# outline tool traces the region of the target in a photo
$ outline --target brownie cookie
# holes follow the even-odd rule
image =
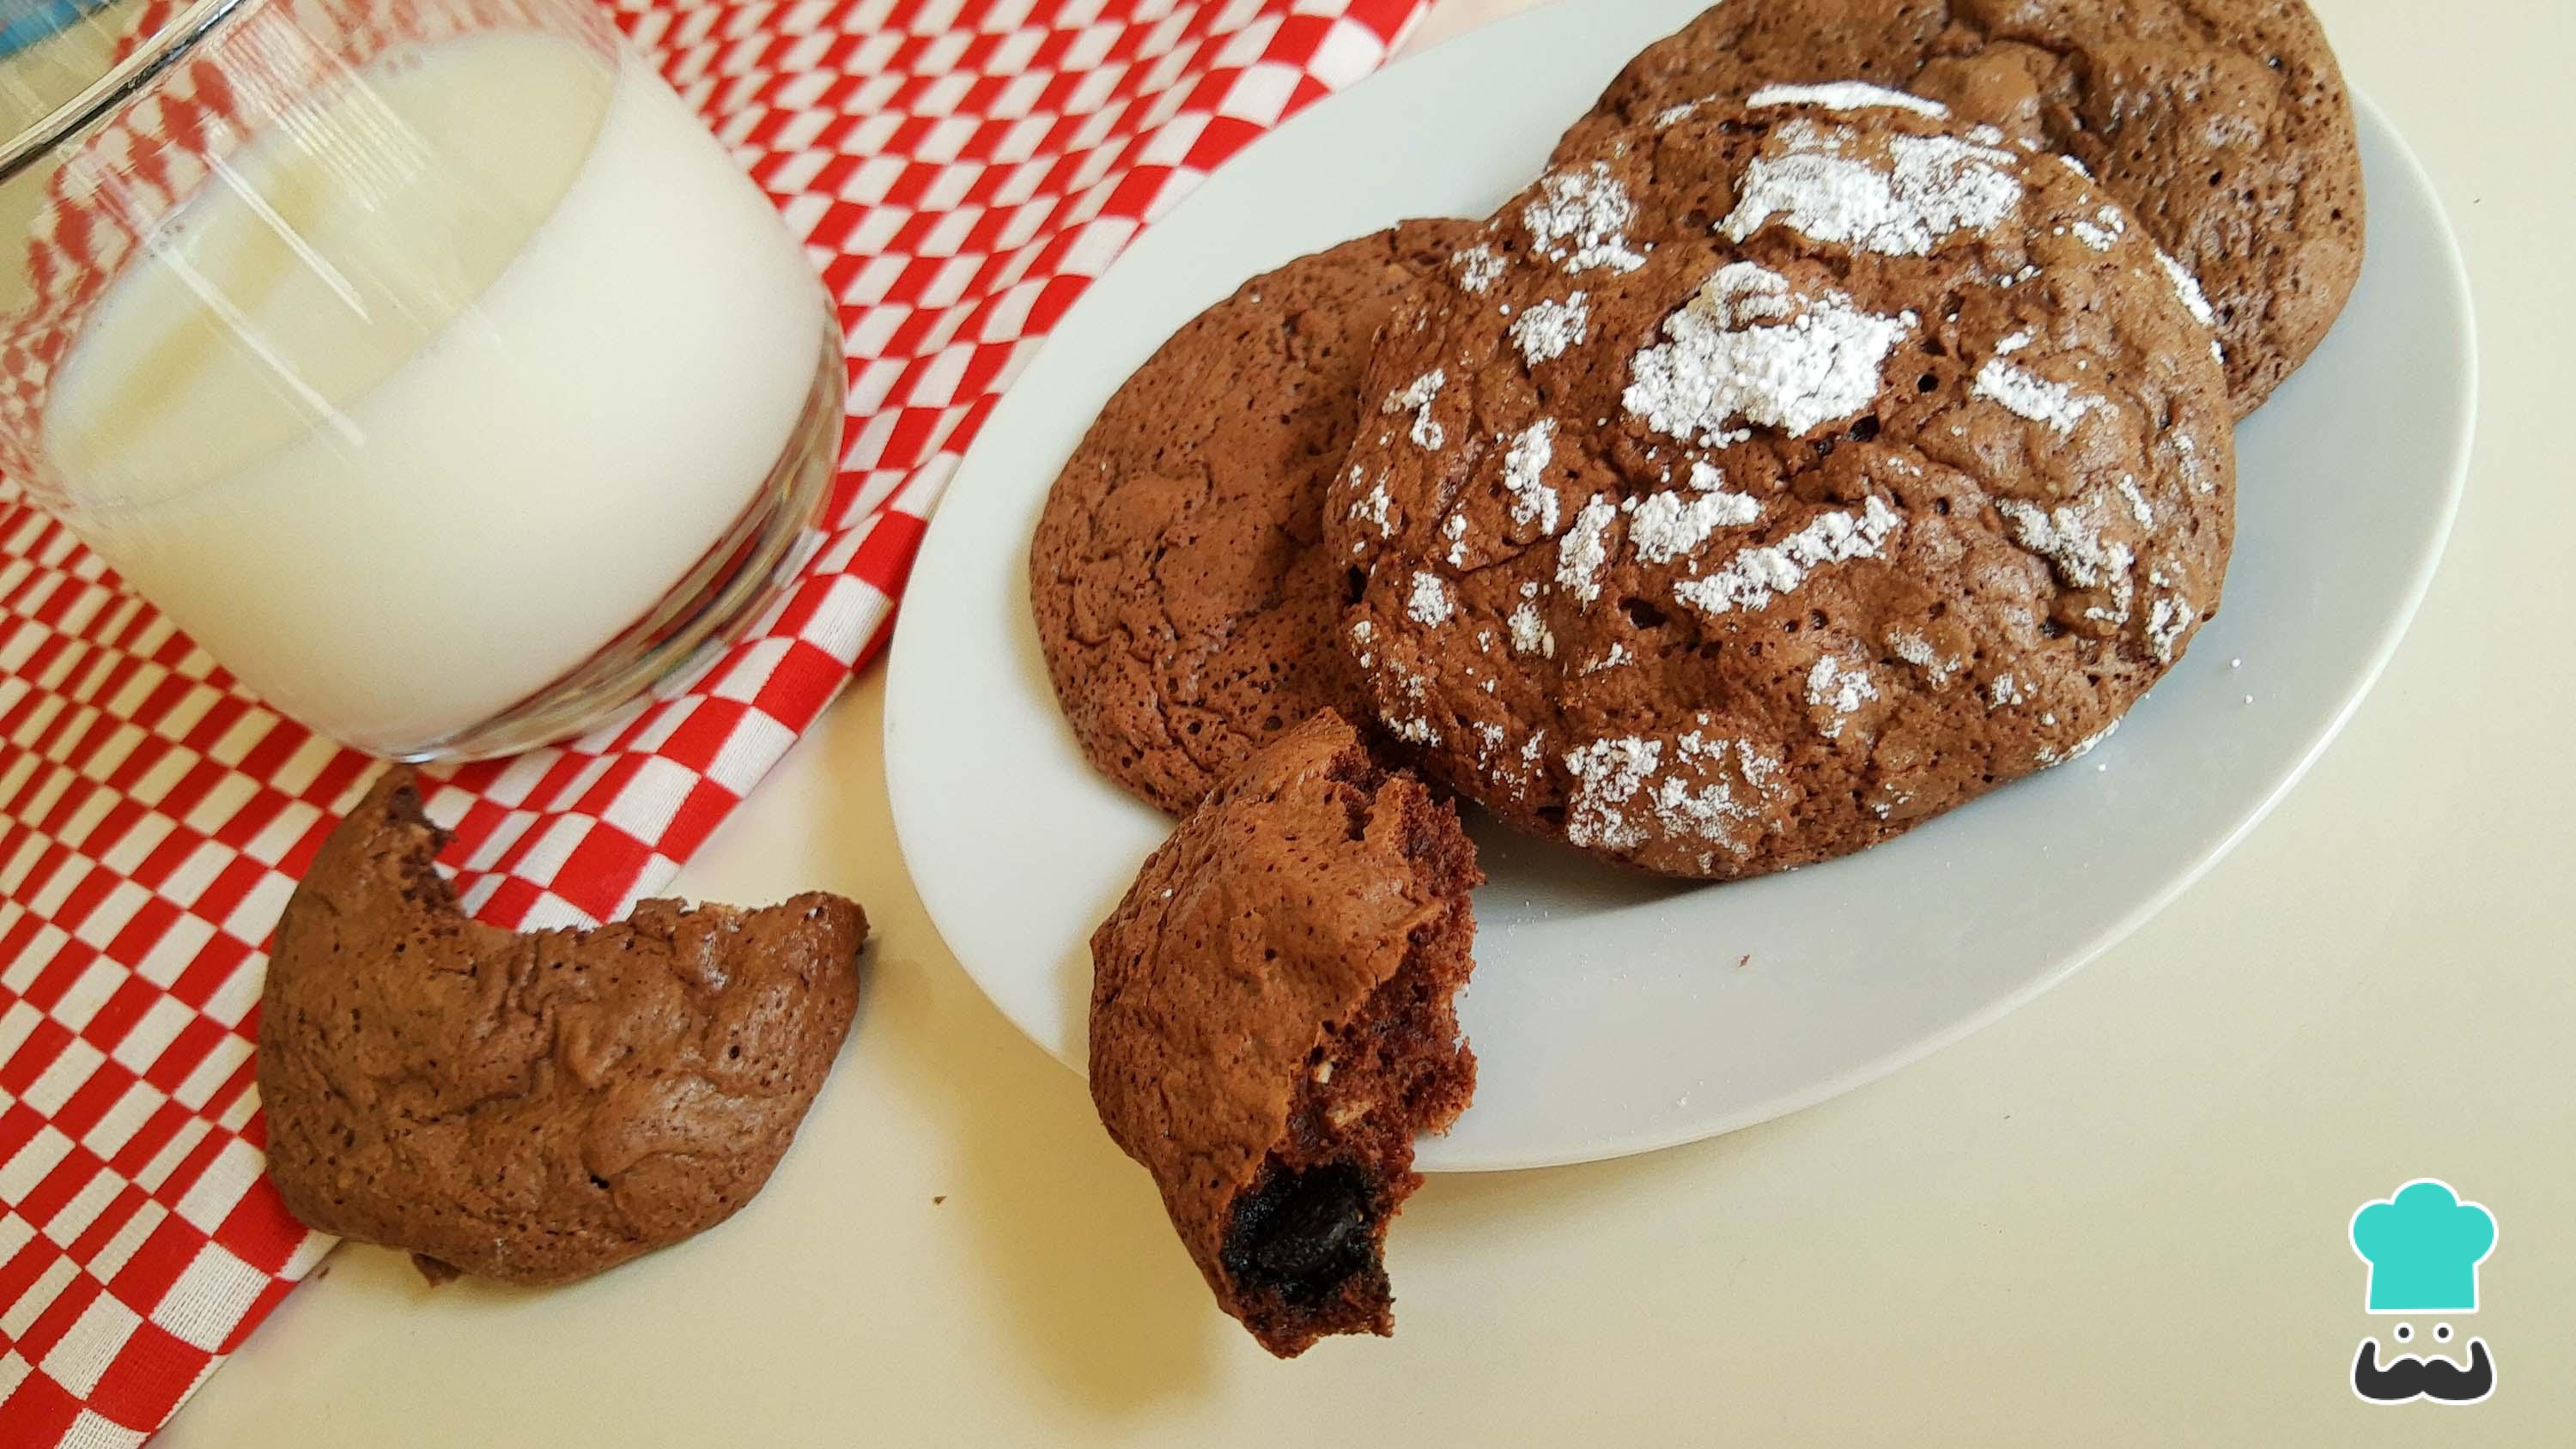
[[[1410,1165],[1415,1134],[1445,1129],[1469,1101],[1475,1072],[1451,1005],[1471,969],[1471,889],[1482,880],[1454,810],[1408,777],[1378,770],[1351,726],[1326,711],[1269,743],[1187,817],[1092,939],[1095,974],[1090,1021],[1090,1079],[1096,1107],[1113,1140],[1153,1174],[1173,1223],[1222,1307],[1278,1356],[1295,1356],[1325,1334],[1392,1331],[1391,1294],[1381,1252],[1390,1220],[1421,1181]]]
[[[1327,706],[1365,718],[1358,681],[1329,639],[1345,598],[1340,569],[1318,549],[1322,489],[1357,426],[1357,395],[1375,337],[1390,306],[1424,268],[1436,266],[1474,223],[1425,220],[1356,239],[1256,278],[1179,330],[1111,399],[1054,484],[1030,549],[1031,597],[1042,648],[1058,699],[1087,758],[1105,774],[1173,815],[1185,812],[1266,740]]]
[[[1345,634],[1390,730],[1419,748],[1424,771],[1518,824],[1609,859],[1671,874],[1727,879],[1834,857],[1884,839],[1999,784],[2083,753],[2177,657],[2218,603],[2232,534],[2232,421],[2209,330],[2194,317],[2189,282],[2073,163],[2009,146],[1990,126],[1961,130],[1915,98],[1845,89],[1831,103],[1707,104],[1548,174],[1500,211],[1443,282],[1388,325],[1369,384],[1382,425],[1364,429],[1327,503],[1336,553],[1367,576]]]
[[[2363,185],[2349,100],[2324,34],[2302,0],[1726,0],[1634,59],[1560,145],[1559,160],[1590,153],[1613,130],[1707,95],[1741,96],[1772,83],[1859,80],[1911,90],[2080,160],[2153,238],[2195,276],[2215,313],[2238,417],[2249,413],[2310,354],[2340,312],[2361,267],[2364,228]]]
[[[446,838],[424,817],[409,769],[390,769],[326,841],[282,916],[263,992],[256,1071],[268,1127],[268,1172],[294,1215],[320,1231],[412,1251],[433,1279],[462,1271],[520,1283],[553,1283],[593,1274],[722,1222],[763,1187],[830,1068],[855,1012],[865,917],[854,903],[817,892],[757,911],[646,900],[621,924],[517,935],[465,919],[432,862]]]

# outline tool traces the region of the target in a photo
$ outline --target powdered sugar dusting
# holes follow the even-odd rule
[[[1777,762],[1740,741],[1715,738],[1696,728],[1671,740],[1637,736],[1598,739],[1561,757],[1575,784],[1566,823],[1567,838],[1579,847],[1629,851],[1646,844],[1651,834],[1708,841],[1741,856],[1750,852],[1746,827],[1761,821],[1760,800],[1776,795]],[[1739,798],[1735,782],[1725,777],[1731,761],[1751,800]]]
[[[1988,358],[1972,380],[1971,394],[1995,402],[2017,416],[2044,424],[2061,436],[2069,434],[2086,413],[2105,406],[2100,396],[2076,394],[2071,385],[2039,377],[1996,356]]]
[[[1420,713],[1400,716],[1382,707],[1378,713],[1389,732],[1403,740],[1428,747],[1438,745],[1441,737],[1437,729]],[[1419,707],[1427,692],[1426,680],[1394,659],[1388,659],[1387,670],[1401,687],[1407,700]]]
[[[1733,789],[1724,778],[1709,781],[1694,791],[1686,780],[1668,777],[1655,788],[1652,799],[1657,821],[1667,832],[1694,836],[1722,845],[1739,856],[1750,853],[1750,845],[1738,827],[1758,818],[1758,812],[1735,798]],[[1676,741],[1676,766],[1689,765],[1705,771],[1725,764],[1727,741],[1709,739],[1697,730],[1682,734]],[[1757,763],[1766,770],[1771,763],[1752,754],[1748,747],[1737,741],[1736,748],[1743,760],[1746,783],[1761,792],[1764,786],[1754,775]]]
[[[1632,849],[1645,842],[1645,832],[1624,807],[1641,793],[1661,761],[1663,741],[1637,737],[1596,740],[1564,755],[1561,760],[1576,784],[1565,825],[1567,839],[1579,848]]]
[[[1391,717],[1382,715],[1382,719],[1389,732],[1400,740],[1427,747],[1436,746],[1440,740],[1439,731],[1422,716]]]
[[[2126,624],[2132,612],[2134,593],[2134,552],[2125,544],[2101,539],[2102,518],[2091,500],[2080,506],[2062,505],[2050,511],[2020,500],[2001,500],[1997,504],[2018,544],[2048,560],[2065,583],[2078,588],[2108,588],[2112,595],[2111,607],[2091,606],[2086,615],[2116,624]]]
[[[2199,459],[2196,441],[2189,433],[2178,430],[2172,434],[2172,443],[2179,457],[2181,471],[2193,492],[2205,495],[2213,491],[2214,483],[2206,474]]]
[[[1641,560],[1660,564],[1695,550],[1719,527],[1749,525],[1757,520],[1761,511],[1758,501],[1747,495],[1718,488],[1691,492],[1667,491],[1650,494],[1638,503],[1631,518],[1628,538]]]
[[[1577,290],[1561,302],[1545,300],[1530,305],[1510,326],[1510,334],[1530,366],[1554,359],[1587,339],[1589,318],[1587,294]]]
[[[2093,221],[2078,220],[2070,224],[2070,230],[2090,249],[2097,252],[2108,252],[2119,236],[2125,233],[2127,224],[2125,216],[2117,207],[2106,205],[2100,208]]]
[[[2027,696],[2013,674],[2005,673],[1995,677],[1988,686],[1988,708],[2000,708],[2023,703]]]
[[[2178,595],[2155,599],[2150,610],[2147,629],[2149,641],[2159,662],[2169,664],[2173,661],[2182,636],[2193,620],[2193,612],[2189,603]]]
[[[2061,506],[2049,511],[2026,501],[2006,499],[1996,503],[2021,546],[2050,560],[2067,582],[2077,587],[2099,588],[2128,573],[2135,560],[2126,544],[2104,542],[2100,536],[2100,521],[2090,506]]]
[[[1748,96],[1746,104],[1756,108],[1795,104],[1811,104],[1838,111],[1877,108],[1898,108],[1936,119],[1950,115],[1947,106],[1912,94],[1857,81],[1843,81],[1817,84],[1779,84],[1762,87]]]
[[[2204,327],[2214,327],[2216,318],[2195,276],[2171,255],[2158,248],[2156,256],[2188,312]]]
[[[1450,259],[1450,265],[1456,271],[1459,286],[1470,294],[1483,295],[1501,276],[1505,267],[1504,258],[1489,246],[1481,244],[1455,252]]]
[[[1814,241],[1848,244],[1889,255],[1924,255],[1948,235],[1963,230],[1990,231],[2015,209],[2023,192],[2014,157],[2008,151],[1947,136],[1888,135],[1884,161],[1866,160],[1848,153],[1862,139],[1846,126],[1821,127],[1802,121],[1782,126],[1746,170],[1737,205],[1721,228],[1740,244],[1775,217]]]
[[[1943,657],[1923,635],[1909,630],[1892,630],[1885,639],[1889,649],[1897,658],[1924,671],[1935,687],[1943,686],[1961,666],[1961,660]]]
[[[1775,544],[1742,549],[1714,574],[1677,583],[1674,593],[1681,601],[1710,614],[1763,608],[1776,596],[1796,589],[1814,569],[1830,563],[1878,555],[1901,521],[1883,500],[1872,494],[1858,515],[1837,511],[1823,513]]]
[[[1540,180],[1540,196],[1523,209],[1522,219],[1538,253],[1573,273],[1604,267],[1624,273],[1644,265],[1644,256],[1630,245],[1624,232],[1634,217],[1634,207],[1625,190],[1603,161],[1553,171]]]
[[[1349,508],[1349,517],[1353,520],[1370,524],[1382,539],[1391,536],[1394,530],[1392,519],[1392,502],[1384,477],[1380,477],[1363,496]],[[1365,475],[1364,469],[1354,466],[1350,480],[1356,485]],[[1354,541],[1353,553],[1365,552],[1365,541]]]
[[[1811,708],[1829,712],[1830,717],[1819,729],[1828,738],[1839,737],[1848,716],[1879,695],[1862,664],[1847,666],[1829,654],[1819,659],[1807,677],[1806,698]]]
[[[2151,529],[2155,526],[2153,511],[2133,475],[2123,475],[2117,486],[2129,506],[2132,515],[2142,529]]]
[[[1590,603],[1600,592],[1598,572],[1608,556],[1606,532],[1617,513],[1616,507],[1603,497],[1594,494],[1579,513],[1573,525],[1559,541],[1559,564],[1556,576],[1558,584],[1583,603]]]
[[[1706,445],[1724,444],[1729,424],[1739,419],[1802,435],[1824,422],[1856,413],[1876,398],[1885,357],[1912,325],[1911,313],[1891,318],[1859,310],[1840,292],[1809,299],[1794,292],[1786,278],[1752,262],[1722,265],[1661,327],[1665,342],[1645,347],[1634,356],[1622,406],[1659,433]]]
[[[1408,616],[1426,627],[1436,627],[1447,622],[1455,609],[1446,583],[1433,573],[1417,571],[1413,577],[1407,605]]]
[[[2063,752],[2046,745],[2040,746],[2035,753],[2036,763],[2042,767],[2049,767],[2079,759],[2111,736],[2118,729],[2120,721],[2115,720],[2096,733],[2082,740]]]
[[[1447,382],[1445,370],[1436,368],[1417,378],[1403,390],[1390,395],[1382,405],[1382,412],[1390,415],[1410,411],[1414,413],[1414,422],[1408,436],[1416,445],[1428,451],[1437,451],[1445,442],[1445,431],[1431,416],[1432,406]]]
[[[1552,418],[1543,418],[1522,432],[1506,455],[1504,481],[1511,498],[1511,516],[1518,524],[1533,525],[1543,534],[1554,534],[1558,525],[1561,504],[1556,491],[1545,482],[1545,474],[1551,462],[1557,422]]]
[[[1633,656],[1623,643],[1614,641],[1602,656],[1578,667],[1578,674],[1587,675],[1597,673],[1633,662]]]
[[[1534,604],[1524,601],[1517,606],[1508,619],[1511,647],[1515,653],[1523,655],[1537,654],[1552,659],[1555,654],[1555,639]]]

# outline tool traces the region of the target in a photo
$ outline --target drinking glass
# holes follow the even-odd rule
[[[382,755],[416,760],[510,753],[596,724],[738,635],[786,579],[826,497],[838,452],[844,391],[840,339],[819,280],[775,209],[590,0],[0,0],[0,247],[0,467],[250,690],[325,735]]]

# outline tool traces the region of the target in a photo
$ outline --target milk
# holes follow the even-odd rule
[[[677,98],[647,69],[532,32],[489,32],[390,55],[320,101],[315,122],[259,136],[164,225],[81,330],[46,410],[45,441],[90,546],[248,686],[305,723],[360,747],[406,751],[490,718],[555,681],[647,614],[746,510],[797,431],[821,365],[825,323],[816,278],[770,206]]]

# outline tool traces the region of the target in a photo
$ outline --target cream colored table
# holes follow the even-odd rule
[[[214,1378],[163,1439],[179,1446],[1010,1444],[1656,1444],[2569,1443],[2576,1420],[2576,772],[2561,751],[2576,703],[2576,454],[2558,436],[2576,329],[2576,8],[2566,0],[2317,0],[2351,78],[2391,114],[2433,171],[2467,249],[2483,328],[2483,415],[2468,501],[2430,598],[2392,668],[2326,759],[2252,838],[2160,918],[2028,1009],[1890,1080],[1772,1125],[1643,1159],[1526,1174],[1434,1179],[1403,1216],[1393,1251],[1401,1336],[1327,1343],[1296,1364],[1273,1363],[1212,1310],[1144,1178],[1099,1132],[1080,1082],[1005,1024],[943,950],[900,868],[880,759],[882,673],[837,706],[681,881],[689,893],[740,899],[813,884],[862,899],[876,924],[872,985],[848,1053],[770,1189],[727,1228],[572,1290],[428,1289],[396,1254],[346,1247]],[[2365,1318],[2363,1269],[2344,1237],[2353,1208],[2416,1175],[2445,1176],[2501,1219],[2474,1328],[2493,1346],[2498,1392],[2471,1408],[2364,1407],[2346,1385]],[[1515,7],[1511,0],[1449,0],[1417,44]]]

